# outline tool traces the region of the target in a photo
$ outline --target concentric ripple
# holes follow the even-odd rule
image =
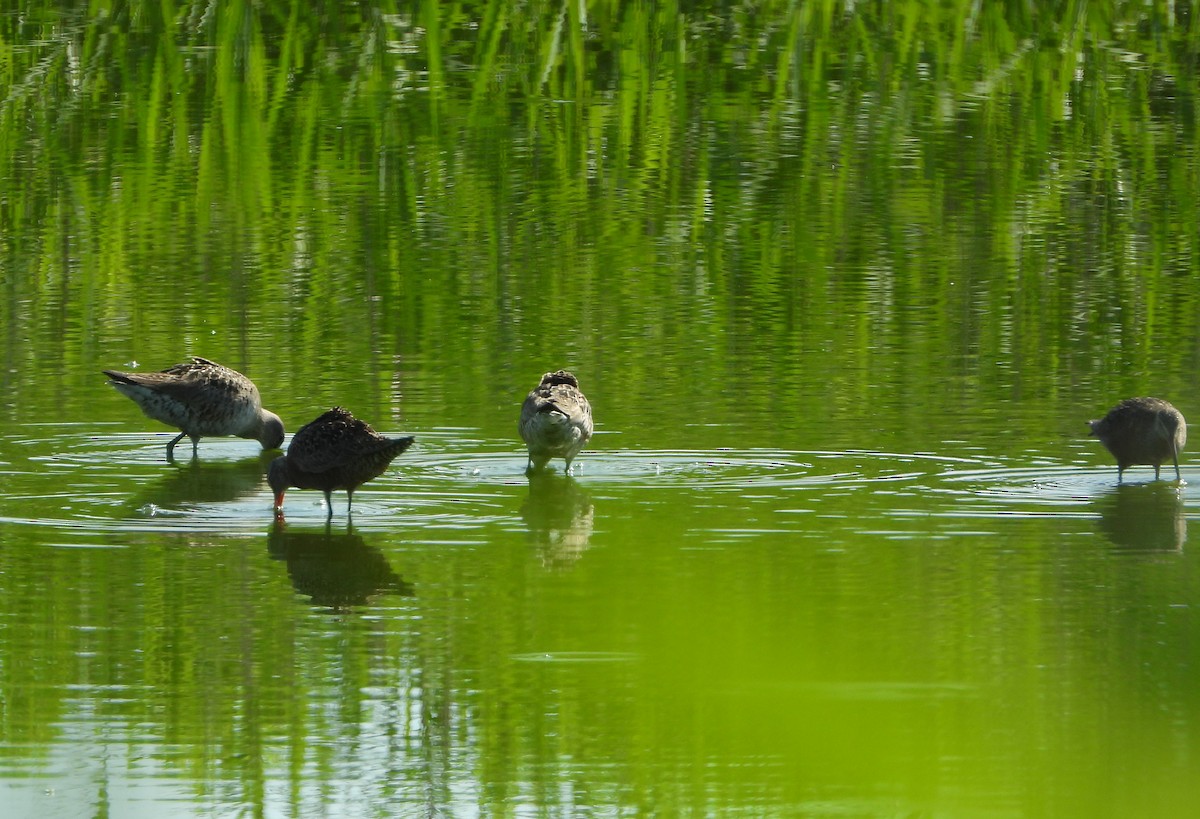
[[[980,465],[981,461],[924,454],[905,454],[863,451],[833,452],[827,451],[719,450],[652,450],[585,452],[574,464],[574,475],[579,484],[598,484],[648,488],[737,489],[748,487],[783,488],[801,486],[821,486],[868,481],[909,481],[954,465]],[[525,452],[503,452],[445,453],[408,461],[409,466],[423,468],[431,480],[510,484],[527,482]],[[563,462],[555,461],[549,468],[561,475]]]
[[[838,520],[852,520],[858,531],[883,534],[914,531],[888,523],[903,518],[991,518],[1052,515],[1098,517],[1118,498],[1128,507],[1134,486],[1183,506],[1188,485],[1154,480],[1151,469],[1128,470],[1122,495],[1116,495],[1116,469],[1083,459],[1068,464],[1037,452],[1001,457],[981,454],[959,457],[926,452],[739,450],[586,450],[577,461],[573,486],[592,500],[561,492],[539,493],[536,502],[550,511],[559,497],[581,505],[650,502],[651,492],[686,491],[697,495],[697,508],[716,509],[754,506],[757,519],[745,525],[727,515],[706,531],[717,540],[796,530],[816,532]],[[96,433],[95,427],[35,427],[0,442],[0,470],[7,478],[0,493],[0,523],[63,530],[54,542],[101,547],[123,531],[228,534],[261,533],[273,517],[264,471],[276,452],[263,452],[253,440],[205,439],[196,460],[187,455],[167,463],[164,446],[170,434]],[[417,432],[419,445],[355,494],[353,522],[356,528],[450,533],[464,542],[476,542],[487,527],[520,526],[522,510],[535,486],[525,474],[526,453],[511,441],[478,440],[462,429]],[[328,510],[320,493],[292,490],[285,501],[285,515],[298,522],[324,522]],[[334,493],[334,521],[344,526],[346,494]],[[549,473],[561,480],[564,464],[557,460]]]
[[[954,469],[941,473],[931,491],[957,496],[959,503],[966,502],[975,509],[990,514],[1003,510],[1015,513],[1034,512],[1043,509],[1067,511],[1076,506],[1087,512],[1095,502],[1120,489],[1128,491],[1144,490],[1169,493],[1181,499],[1186,496],[1189,473],[1184,469],[1182,485],[1172,480],[1155,481],[1152,469],[1128,469],[1123,484],[1117,484],[1116,470],[1110,467],[1046,465],[975,469]]]

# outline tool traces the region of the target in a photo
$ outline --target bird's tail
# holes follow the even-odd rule
[[[409,448],[414,443],[415,439],[413,436],[405,436],[399,438],[391,439],[388,446],[384,450],[385,455],[390,460],[398,456]]]
[[[128,374],[112,370],[102,370],[102,373],[108,377],[113,382],[117,383],[134,384],[138,384],[134,379],[130,378]]]

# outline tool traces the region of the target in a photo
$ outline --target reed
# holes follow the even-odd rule
[[[1014,356],[1065,372],[1165,357],[1182,367],[1188,348],[1161,342],[1196,330],[1196,295],[1180,283],[1198,271],[1197,225],[1197,46],[1184,5],[1013,4],[667,3],[564,2],[379,5],[313,12],[301,3],[93,3],[84,11],[29,0],[0,19],[0,256],[9,304],[65,304],[88,315],[81,350],[117,334],[173,355],[198,333],[216,333],[228,347],[211,351],[239,366],[275,353],[273,342],[254,327],[286,319],[283,369],[310,375],[327,360],[366,360],[466,337],[456,327],[485,327],[530,340],[510,365],[465,340],[447,351],[482,369],[502,364],[524,372],[546,352],[529,322],[546,305],[569,305],[581,349],[609,357],[624,325],[644,326],[652,340],[711,350],[686,368],[718,381],[745,366],[703,339],[754,332],[778,348],[808,344],[796,326],[822,328],[829,303],[853,303],[859,320],[841,326],[840,365],[858,367],[883,333],[898,345],[912,305],[939,303],[938,328],[904,356],[938,362],[968,349],[983,360]],[[0,313],[0,333],[58,339],[54,309]],[[388,401],[384,378],[357,405],[372,413]],[[1081,352],[1079,335],[1121,337],[1122,344]],[[330,342],[320,327],[363,326],[365,334]],[[963,258],[987,259],[975,275],[958,272]],[[589,320],[610,299],[620,319]],[[34,350],[11,353],[39,367]]]

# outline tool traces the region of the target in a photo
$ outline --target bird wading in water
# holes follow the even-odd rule
[[[1124,469],[1134,465],[1154,465],[1156,481],[1160,478],[1160,465],[1168,460],[1174,465],[1177,481],[1181,480],[1178,457],[1186,442],[1187,433],[1185,417],[1167,401],[1150,397],[1124,399],[1107,413],[1104,418],[1087,422],[1092,432],[1118,461],[1118,483],[1122,481]]]
[[[539,385],[528,394],[522,406],[519,423],[519,432],[528,449],[527,474],[542,469],[552,458],[561,457],[565,460],[567,474],[572,474],[572,462],[592,436],[593,424],[590,404],[580,389],[578,379],[569,371],[559,370],[544,374]]]
[[[330,519],[333,513],[331,494],[338,489],[348,492],[348,515],[351,509],[353,492],[364,483],[382,474],[394,459],[412,445],[414,437],[386,438],[343,408],[334,407],[300,429],[292,438],[286,454],[275,459],[268,468],[268,482],[274,494],[276,511],[281,512],[285,493],[288,488],[317,489],[324,493]]]
[[[278,449],[284,441],[284,428],[280,417],[262,407],[259,391],[251,380],[239,372],[204,358],[194,357],[188,361],[158,372],[127,372],[103,370],[112,386],[138,404],[146,416],[182,430],[167,446],[167,458],[172,461],[174,446],[186,436],[192,439],[194,458],[200,437],[235,436],[259,441],[264,449]]]

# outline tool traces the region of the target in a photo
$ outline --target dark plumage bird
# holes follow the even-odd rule
[[[286,490],[290,487],[302,489],[318,489],[324,492],[330,518],[332,513],[331,493],[336,490],[347,490],[349,514],[353,492],[362,484],[382,474],[394,459],[415,442],[412,436],[390,439],[380,434],[343,408],[334,407],[299,430],[293,437],[286,454],[275,459],[268,469],[268,482],[275,495],[275,509],[281,510]]]
[[[1123,399],[1103,419],[1088,421],[1092,435],[1098,438],[1118,461],[1118,482],[1120,482],[1125,468],[1139,464],[1154,465],[1156,481],[1160,476],[1160,465],[1169,459],[1174,465],[1177,480],[1181,479],[1177,457],[1186,443],[1187,431],[1184,416],[1168,402],[1152,397]]]
[[[137,403],[145,415],[182,431],[167,446],[167,460],[173,459],[174,446],[185,436],[192,438],[194,457],[199,438],[230,435],[258,440],[265,449],[278,449],[284,441],[284,427],[279,417],[263,408],[258,390],[252,381],[241,373],[204,358],[193,357],[191,361],[178,364],[163,371],[141,373],[104,370],[110,384]]]
[[[544,374],[539,385],[528,394],[522,406],[518,431],[528,447],[529,457],[527,473],[542,469],[552,458],[561,457],[565,459],[567,474],[571,474],[571,463],[593,434],[593,424],[590,404],[580,389],[577,378],[568,371],[560,370]]]

